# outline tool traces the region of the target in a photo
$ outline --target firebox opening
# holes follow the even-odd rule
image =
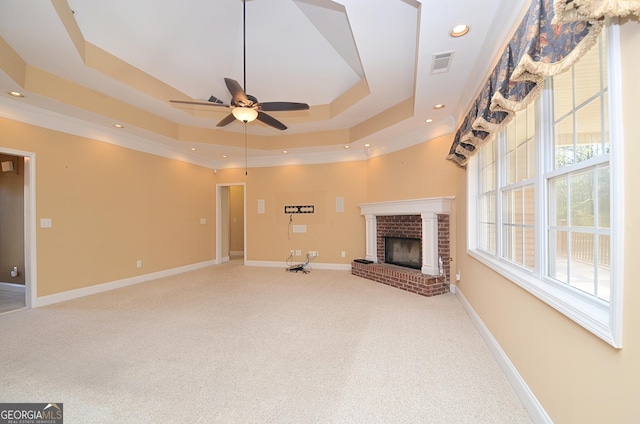
[[[421,256],[421,240],[419,239],[395,237],[385,237],[385,262],[388,263],[420,270],[422,266]]]

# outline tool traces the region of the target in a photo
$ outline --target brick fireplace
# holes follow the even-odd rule
[[[453,197],[444,197],[391,202],[372,203],[360,205],[361,214],[365,216],[366,228],[366,261],[371,263],[352,262],[352,273],[356,275],[422,295],[431,296],[448,292],[450,271],[449,222]],[[386,263],[385,256],[385,237],[413,239],[420,239],[421,266],[416,269]]]

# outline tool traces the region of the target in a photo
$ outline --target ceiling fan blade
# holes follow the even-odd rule
[[[214,103],[207,101],[192,101],[172,100],[168,100],[172,103],[184,104],[197,105],[211,106],[226,107],[228,108],[230,106],[220,103],[216,102]]]
[[[232,114],[230,114],[228,115],[220,121],[218,123],[216,126],[218,127],[222,127],[227,125],[231,123],[236,119],[234,115]]]
[[[277,129],[282,130],[286,130],[287,128],[286,126],[279,121],[263,112],[258,111],[258,114],[257,119],[262,122]]]
[[[224,78],[227,87],[232,96],[233,102],[238,105],[244,105],[249,106],[252,104],[247,97],[244,91],[238,82],[232,79],[228,78]]]
[[[307,110],[309,109],[309,105],[305,103],[283,102],[264,102],[259,104],[260,109],[264,111],[288,111]]]

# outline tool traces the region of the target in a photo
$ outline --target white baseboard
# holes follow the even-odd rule
[[[351,264],[316,263],[311,261],[309,265],[311,269],[338,270],[351,270]],[[290,265],[285,262],[279,261],[259,261],[245,260],[244,265],[248,266],[265,267],[287,268]],[[304,263],[304,261],[293,261],[293,264]]]
[[[41,297],[37,297],[35,303],[32,307],[40,307],[74,299],[136,284],[181,273],[209,266],[216,265],[215,261],[207,261],[199,263],[184,266],[128,278],[67,291]]]
[[[455,294],[477,329],[505,374],[530,416],[534,423],[547,424],[553,424],[551,419],[508,357],[466,298],[462,292],[457,286],[451,285],[454,289],[450,291]]]
[[[242,256],[244,255],[244,251],[231,251],[229,252],[231,256]]]

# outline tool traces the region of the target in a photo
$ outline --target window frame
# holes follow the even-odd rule
[[[467,254],[513,282],[611,345],[617,348],[622,348],[623,271],[624,243],[624,145],[621,98],[622,74],[618,23],[612,20],[602,31],[607,31],[607,60],[610,150],[608,160],[610,172],[611,268],[611,289],[609,302],[603,301],[552,279],[546,276],[549,249],[547,235],[549,203],[548,192],[548,182],[551,178],[587,164],[582,163],[567,166],[561,171],[554,170],[545,161],[552,156],[544,152],[552,145],[553,123],[544,123],[541,113],[536,113],[536,144],[535,201],[535,266],[533,271],[500,257],[501,246],[502,209],[496,209],[496,255],[478,248],[478,198],[479,190],[477,176],[479,162],[477,154],[470,160],[467,167]],[[536,112],[552,106],[551,88],[545,87],[538,100]],[[504,161],[504,152],[496,134],[497,166],[495,178],[500,178],[501,168]],[[584,161],[591,165],[606,163],[608,159],[598,156]],[[497,206],[500,207],[501,188],[500,181],[496,179]]]

